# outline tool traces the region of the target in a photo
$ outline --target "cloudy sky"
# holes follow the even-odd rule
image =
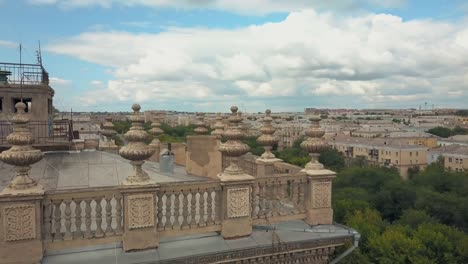
[[[339,108],[415,108],[426,103],[440,107],[468,108],[468,4],[462,0],[207,0],[0,0],[0,10],[2,14],[2,32],[0,36],[0,61],[18,62],[18,44],[25,46],[24,61],[33,63],[38,40],[41,41],[44,64],[51,76],[51,85],[56,91],[55,104],[60,110],[91,111],[127,111],[133,102],[140,102],[144,109],[158,109],[192,111],[223,111],[235,103],[245,111],[261,111],[267,108],[277,111],[301,111],[306,107]]]

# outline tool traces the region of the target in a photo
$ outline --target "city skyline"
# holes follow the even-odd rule
[[[55,105],[59,110],[92,111],[128,111],[128,104],[137,100],[146,109],[162,109],[182,111],[221,111],[236,103],[251,112],[258,112],[270,107],[274,112],[292,111],[298,112],[307,107],[328,108],[416,108],[428,101],[437,108],[465,108],[468,97],[468,66],[464,61],[468,54],[467,5],[458,0],[447,4],[442,1],[414,1],[394,0],[385,2],[369,1],[330,1],[326,4],[315,1],[291,1],[288,5],[272,1],[176,1],[136,1],[31,0],[11,2],[0,0],[0,8],[4,9],[6,29],[0,40],[0,54],[2,61],[19,62],[18,44],[24,44],[23,63],[33,63],[38,40],[41,41],[44,64],[50,74],[51,86],[56,90]]]

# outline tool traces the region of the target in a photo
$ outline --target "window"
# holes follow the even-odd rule
[[[398,160],[395,160],[395,162],[398,166]]]
[[[410,164],[413,164],[412,160],[410,160]]]
[[[448,159],[450,163],[451,161],[452,163],[452,158],[451,157]]]
[[[25,113],[26,112],[28,112],[32,110],[32,99],[30,98],[23,98],[23,103],[27,104],[26,105]],[[22,100],[19,98],[13,98],[13,112],[15,112],[16,113],[17,111],[15,107],[16,103],[20,102]]]
[[[418,160],[416,160],[416,164],[418,164]]]
[[[418,152],[416,152],[416,156],[418,156]]]
[[[412,152],[409,152],[409,156],[411,157],[412,156]]]
[[[4,111],[3,110],[3,98],[0,97],[0,112]]]

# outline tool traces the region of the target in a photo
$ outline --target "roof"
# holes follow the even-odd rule
[[[123,180],[133,172],[133,168],[128,161],[118,155],[100,151],[84,151],[80,152],[60,151],[45,152],[42,160],[32,166],[30,177],[38,181],[46,190],[57,189],[67,189],[97,187],[116,186],[120,184]],[[187,174],[183,166],[174,165],[174,174],[161,173],[159,169],[159,163],[146,161],[143,167],[150,177],[157,182],[207,180],[207,178]],[[10,182],[14,175],[14,167],[0,161],[0,191]]]
[[[352,137],[338,136],[329,140],[330,145],[336,143],[339,144],[344,144],[353,146],[358,145],[367,147],[371,147],[376,148],[374,147],[386,148],[409,149],[415,149],[419,150],[424,149],[424,150],[428,149],[424,146],[416,145],[409,145],[405,142],[400,139],[382,138],[366,138]]]
[[[260,250],[266,248],[272,248],[273,243],[271,230],[266,230],[268,226],[254,226],[252,234],[249,237],[229,240],[224,240],[217,232],[185,236],[166,238],[162,238],[158,249],[128,253],[124,252],[120,247],[120,243],[97,247],[92,247],[69,250],[59,250],[46,252],[46,256],[41,263],[48,264],[65,263],[69,264],[80,263],[118,264],[133,263],[184,263],[188,261],[192,263],[202,263],[197,261],[197,257],[205,260],[211,256],[219,260],[224,257],[228,259],[234,254],[244,251],[244,255],[247,250],[257,250],[253,253],[257,255]],[[320,242],[329,240],[330,242],[324,244],[331,244],[331,239],[352,239],[356,232],[349,228],[343,226],[333,225],[320,225],[312,227],[302,221],[298,220],[278,223],[273,225],[281,243],[290,244],[315,241]]]

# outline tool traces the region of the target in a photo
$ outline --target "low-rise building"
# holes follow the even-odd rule
[[[452,145],[443,146],[439,148],[432,150],[428,152],[428,159],[430,163],[439,161],[442,158],[444,166],[447,169],[455,171],[468,171],[468,146],[464,145],[450,144]]]
[[[344,137],[337,137],[329,141],[329,144],[335,149],[342,153],[348,159],[360,159],[365,160],[367,164],[388,167],[395,167],[399,172],[401,177],[405,180],[408,176],[408,169],[415,168],[424,169],[427,165],[427,147],[416,145],[409,145],[401,141],[381,138],[375,139],[371,139]]]

